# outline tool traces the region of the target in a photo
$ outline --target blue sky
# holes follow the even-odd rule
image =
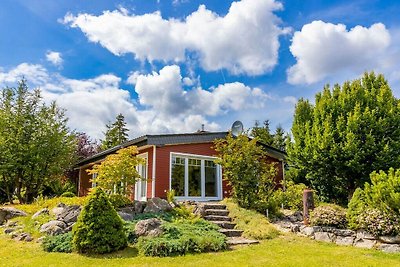
[[[400,96],[400,18],[400,4],[395,1],[280,1],[265,0],[219,1],[163,0],[84,1],[52,0],[1,0],[0,5],[0,86],[14,86],[22,76],[26,77],[32,88],[41,87],[45,101],[54,101],[67,110],[70,127],[79,131],[84,131],[94,138],[101,138],[105,123],[113,120],[118,113],[125,114],[131,137],[149,133],[184,132],[196,131],[204,123],[206,130],[227,130],[235,119],[242,120],[247,129],[256,121],[270,120],[272,130],[279,124],[289,131],[295,102],[301,97],[310,99],[328,83],[333,84],[357,78],[365,71],[374,71],[385,74],[396,96]]]

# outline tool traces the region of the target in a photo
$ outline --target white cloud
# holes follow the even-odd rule
[[[243,0],[238,2],[233,2],[226,16],[221,16],[207,9],[204,5],[200,5],[198,9],[182,20],[172,18],[168,19],[163,19],[160,12],[156,12],[142,15],[130,15],[119,10],[111,11],[106,11],[101,15],[80,14],[76,15],[68,14],[64,17],[63,23],[67,24],[74,28],[78,28],[86,35],[89,40],[100,44],[116,55],[120,55],[128,53],[134,53],[136,59],[143,61],[152,61],[157,60],[167,62],[184,62],[186,52],[195,52],[203,68],[208,71],[213,71],[221,69],[226,69],[235,74],[259,75],[269,71],[277,64],[279,44],[279,36],[288,32],[288,29],[284,29],[279,26],[281,20],[272,12],[282,9],[281,3],[271,0]]]
[[[287,70],[288,78],[288,82],[292,84],[308,83],[308,84],[320,81],[329,76],[337,75],[344,72],[358,75],[362,72],[377,69],[384,66],[391,40],[390,33],[382,23],[373,24],[370,28],[359,26],[347,30],[345,25],[326,23],[322,21],[313,21],[312,23],[304,25],[300,31],[295,32],[290,49],[290,50],[298,62]]]
[[[54,65],[57,66],[61,66],[63,62],[62,56],[60,52],[50,51],[49,50],[46,54],[46,60],[50,62]]]
[[[10,84],[14,84],[18,81],[24,78],[35,84],[42,84],[46,82],[49,78],[49,76],[46,69],[40,65],[30,64],[26,63],[22,63],[8,72],[0,72],[0,83]]]

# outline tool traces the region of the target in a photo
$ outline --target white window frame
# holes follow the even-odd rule
[[[98,185],[97,184],[94,180],[97,178],[98,174],[99,173],[93,173],[92,176],[92,188],[94,188]]]
[[[146,160],[146,162],[144,166],[142,166],[142,168],[144,167],[146,171],[146,176],[147,176],[145,181],[137,181],[134,186],[135,200],[142,201],[146,201],[147,199],[148,181],[149,176],[148,169],[148,152],[147,152],[136,155],[139,158],[145,158]],[[141,198],[139,196],[139,186],[141,190],[142,189],[140,184],[143,182],[145,182],[145,197]],[[139,171],[139,166],[136,166],[136,170]]]
[[[214,161],[217,157],[193,154],[174,152],[170,152],[170,158],[169,163],[170,161],[169,172],[169,190],[171,190],[172,174],[172,167],[173,163],[172,161],[173,157],[180,157],[185,159],[185,183],[184,181],[185,190],[184,188],[185,196],[175,196],[176,200],[181,201],[185,200],[202,201],[212,201],[221,200],[223,195],[222,192],[222,169],[220,165],[216,164],[217,174],[216,180],[217,184],[217,197],[205,197],[205,166],[204,161],[209,160]],[[188,158],[201,160],[201,196],[199,197],[188,196]]]

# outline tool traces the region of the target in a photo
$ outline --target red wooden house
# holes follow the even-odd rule
[[[134,145],[138,147],[139,153],[138,157],[142,157],[146,159],[146,164],[138,166],[138,171],[144,179],[137,182],[134,188],[133,197],[136,200],[144,200],[154,197],[158,197],[165,198],[168,190],[174,189],[177,200],[188,200],[203,201],[220,200],[229,195],[229,189],[226,183],[222,178],[222,167],[214,163],[216,156],[216,152],[213,148],[213,143],[215,139],[227,137],[228,132],[196,132],[198,133],[178,134],[146,135],[136,138],[116,147],[101,152],[82,161],[78,165],[79,171],[78,194],[80,196],[86,195],[92,186],[92,176],[85,171],[91,168],[94,164],[99,163],[108,155],[114,153],[119,149]],[[283,164],[285,157],[285,153],[269,146],[265,146],[268,156],[268,160],[272,162],[277,162],[278,171],[276,180],[281,181],[284,175]]]

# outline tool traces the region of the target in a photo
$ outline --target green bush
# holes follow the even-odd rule
[[[127,245],[127,238],[124,232],[124,226],[123,222],[109,201],[105,193],[99,188],[95,188],[90,195],[87,203],[83,208],[81,213],[76,223],[73,228],[73,246],[79,253],[90,253],[101,254],[116,251],[125,248]]]
[[[128,198],[125,196],[118,194],[111,194],[113,195],[109,195],[109,200],[114,208],[117,209],[129,206],[130,205],[132,205],[132,201]]]
[[[301,183],[299,184],[295,184],[295,183],[291,181],[287,181],[285,190],[279,189],[274,193],[274,197],[276,201],[280,207],[282,206],[287,209],[298,211],[303,209],[303,191],[308,187]]]
[[[72,234],[71,232],[63,234],[54,236],[46,236],[43,241],[41,245],[45,252],[58,252],[71,253],[72,251]]]
[[[61,197],[76,197],[76,195],[72,192],[63,192],[65,193],[61,194]]]
[[[341,228],[345,228],[347,225],[346,214],[346,210],[343,208],[337,205],[333,204],[325,204],[315,208],[310,214],[310,221],[311,225],[316,226],[327,226]]]
[[[166,222],[162,225],[163,231],[163,235],[159,237],[154,237],[150,238],[146,237],[140,237],[137,244],[140,253],[147,256],[157,256],[161,257],[177,255],[183,255],[187,253],[193,253],[211,251],[218,251],[226,248],[226,236],[218,232],[218,228],[217,226],[202,219],[190,220],[181,219],[173,222]]]
[[[371,173],[370,177],[371,183],[366,183],[363,189],[358,188],[354,193],[352,198],[348,205],[348,209],[347,220],[348,218],[350,228],[356,230],[363,229],[375,235],[384,234],[386,235],[399,233],[400,203],[400,169],[396,170],[396,172],[392,167],[387,173],[380,171],[379,173],[375,172]]]

